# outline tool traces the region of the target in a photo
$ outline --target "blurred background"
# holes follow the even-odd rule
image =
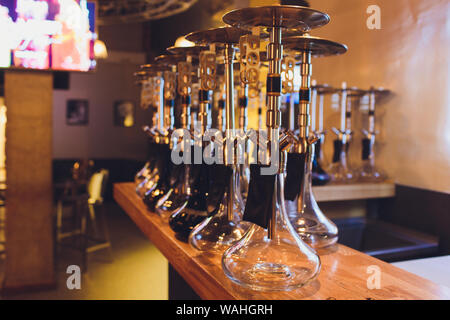
[[[36,94],[33,104],[38,105],[48,97],[51,108],[44,121],[35,121],[33,109],[20,98],[22,88],[32,86],[33,80],[22,80],[8,74],[8,69],[0,69],[0,172],[2,204],[0,216],[0,276],[3,280],[2,298],[60,299],[168,299],[168,262],[112,199],[112,183],[132,181],[134,175],[144,164],[148,154],[147,139],[141,128],[151,121],[152,111],[139,108],[140,92],[133,75],[141,64],[148,63],[175,43],[176,39],[192,31],[221,26],[223,14],[235,8],[250,6],[279,4],[279,1],[236,0],[152,0],[130,1],[98,0],[96,5],[98,42],[95,70],[87,72],[52,71],[48,92]],[[381,257],[386,261],[393,262],[450,254],[450,78],[449,66],[450,30],[450,2],[443,0],[376,0],[310,0],[306,1],[280,1],[284,4],[306,5],[329,14],[332,22],[311,34],[346,44],[349,49],[346,55],[313,60],[313,78],[318,82],[340,87],[342,82],[365,89],[374,86],[390,89],[394,93],[377,107],[377,128],[380,132],[377,138],[376,151],[377,163],[387,174],[395,190],[391,196],[378,199],[351,199],[321,202],[322,211],[340,223],[342,230],[350,230],[342,240],[364,252],[363,238],[367,235],[366,243],[385,237],[386,229],[371,229],[368,219],[379,220],[408,230],[404,239],[393,239],[386,246],[390,248],[407,247],[419,241],[428,250],[414,249],[400,256],[386,255]],[[63,204],[73,186],[66,181],[84,181],[84,188],[97,188],[102,195],[102,200],[95,209],[104,212],[104,222],[110,238],[105,250],[89,253],[86,244],[80,249],[60,238],[57,213],[60,207],[62,217],[69,216],[73,206]],[[44,134],[35,127],[46,127],[51,144],[42,151],[51,162],[51,168],[41,170],[52,172],[51,184],[41,189],[39,176],[21,176],[16,166],[32,167],[34,172],[39,172],[39,153],[21,146],[20,138],[5,141],[24,125],[31,135]],[[336,97],[326,96],[325,101],[325,127],[328,131],[324,152],[326,160],[332,157],[333,142],[331,128],[339,126],[339,106]],[[82,290],[68,290],[66,286],[67,265],[85,265]],[[51,195],[51,205],[43,209],[21,191],[29,188]],[[374,3],[381,8],[381,30],[367,28],[368,7]],[[363,139],[361,129],[367,109],[356,108],[354,115],[354,142]],[[133,122],[121,126],[116,120],[123,104],[132,106]],[[9,197],[22,199],[12,202],[12,206],[28,207],[18,214],[5,219],[5,204]],[[350,149],[350,162],[358,163],[362,146],[355,142]],[[249,127],[257,128],[257,109],[249,104]],[[90,178],[101,169],[108,170],[107,178],[95,184]],[[8,160],[8,151],[21,153],[14,162]],[[25,106],[20,113],[13,110],[16,104]]]

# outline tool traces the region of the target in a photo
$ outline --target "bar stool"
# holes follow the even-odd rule
[[[109,233],[106,223],[106,214],[104,206],[104,195],[109,175],[108,170],[102,169],[92,175],[87,184],[86,193],[71,195],[66,195],[59,200],[57,206],[57,230],[56,241],[61,244],[62,239],[77,236],[80,241],[77,247],[82,253],[82,270],[87,272],[87,266],[88,254],[108,248],[111,259],[113,259]],[[62,232],[62,210],[65,204],[69,204],[72,208],[72,212],[75,226],[78,227],[68,232]],[[100,229],[98,225],[99,221],[101,225]]]
[[[111,260],[113,260],[113,256],[109,233],[106,221],[106,211],[104,205],[104,196],[109,176],[109,172],[105,169],[101,169],[100,171],[93,174],[90,179],[88,186],[88,191],[89,197],[87,201],[87,205],[88,211],[84,210],[81,219],[82,253],[83,251],[83,270],[87,271],[87,262],[88,254],[101,250],[108,249]],[[92,236],[88,232],[88,228],[90,222],[94,232]],[[101,225],[102,233],[97,224],[97,216],[99,217]],[[89,242],[93,242],[93,245],[89,245]]]
[[[56,242],[60,242],[64,239],[70,237],[80,234],[80,228],[76,228],[77,226],[80,215],[80,211],[84,203],[88,200],[87,185],[91,176],[93,162],[85,159],[74,162],[71,172],[71,179],[67,180],[64,182],[55,184],[56,190],[62,190],[62,195],[57,196],[56,213]],[[71,217],[73,218],[72,224],[74,228],[69,231],[63,231],[63,208],[70,207],[72,211]]]

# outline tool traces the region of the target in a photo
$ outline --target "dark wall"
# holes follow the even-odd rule
[[[144,50],[143,36],[144,32],[143,27],[144,23],[126,23],[114,25],[99,26],[99,38],[104,41],[106,45],[108,50],[113,51],[136,52],[143,52]]]
[[[217,8],[212,6],[211,0],[200,0],[186,11],[177,15],[149,23],[151,44],[150,48],[154,56],[157,56],[166,52],[166,48],[174,45],[175,40],[179,37],[194,31],[210,28],[219,24],[221,22],[212,20],[212,15]],[[228,3],[228,0],[224,0],[223,3]]]
[[[96,159],[91,159],[94,163],[93,172],[97,171],[101,169],[107,169],[109,172],[109,178],[105,196],[105,200],[109,201],[113,200],[112,194],[113,184],[120,182],[128,182],[133,181],[134,176],[144,165],[145,162],[131,159],[104,159],[98,158]],[[60,183],[71,179],[71,171],[74,163],[81,159],[53,159],[53,183]],[[59,197],[56,195],[55,200]]]
[[[380,219],[387,221],[439,237],[439,253],[442,255],[450,254],[450,194],[443,193],[410,187],[397,185],[395,198],[385,201],[380,209]]]

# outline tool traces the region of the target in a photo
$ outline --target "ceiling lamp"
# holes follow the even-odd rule
[[[183,36],[180,36],[180,37],[176,39],[174,46],[177,47],[191,47],[195,45],[196,44],[188,40]]]
[[[108,54],[106,46],[104,42],[100,40],[96,39],[94,45],[94,54],[96,59],[106,59],[108,58]]]

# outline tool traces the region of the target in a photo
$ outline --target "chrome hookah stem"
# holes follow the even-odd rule
[[[305,166],[303,169],[305,173],[309,169],[312,158],[312,154],[314,150],[314,145],[308,142],[309,135],[310,119],[311,86],[311,75],[312,71],[311,58],[311,51],[304,51],[301,56],[301,62],[300,66],[301,76],[300,99],[299,103],[300,107],[298,120],[300,145],[297,151],[306,154],[305,161]],[[305,179],[305,174],[302,182],[301,180],[301,190],[298,199],[297,205],[300,212],[303,212],[304,206],[304,202],[305,188],[308,182]]]
[[[320,141],[316,142],[320,144],[320,151],[319,158],[316,160],[322,162],[323,160],[323,147],[325,138],[324,125],[323,126],[324,120],[324,94],[322,93],[318,93],[319,99],[318,121],[318,136],[319,140]]]
[[[188,86],[184,87],[183,88],[183,92],[179,92],[181,93],[181,100],[182,110],[180,118],[182,128],[190,131],[191,127],[191,101],[190,88],[191,84],[189,82]],[[190,63],[192,59],[190,58],[192,57],[188,56],[186,58],[187,63]],[[178,77],[182,77],[186,75],[180,75],[180,70],[178,70]],[[188,71],[189,73],[191,72],[190,67]]]
[[[159,89],[158,100],[158,116],[159,114],[158,121],[158,128],[159,132],[164,132],[164,83],[164,79],[161,72],[158,72],[157,77],[158,91]]]
[[[234,143],[229,143],[232,141],[235,127],[234,100],[234,82],[233,61],[235,52],[233,46],[230,44],[225,44],[225,71],[226,93],[225,107],[226,111],[226,141],[227,145],[225,149],[225,164],[232,166],[232,172],[229,183],[227,197],[227,217],[229,221],[232,221],[234,216],[234,195],[236,191],[235,188],[235,178],[236,166],[234,160]],[[231,150],[227,150],[229,146]]]
[[[226,120],[227,138],[232,136],[232,132],[227,131],[234,130],[235,126],[234,113],[234,76],[233,67],[234,49],[231,44],[225,44],[225,64],[226,98]]]
[[[316,106],[317,102],[317,89],[313,89],[312,92],[311,103],[310,110],[311,130],[314,134],[316,131],[316,126],[317,110]]]
[[[167,75],[167,79],[165,79],[164,84],[164,90],[167,91],[173,90],[173,92],[164,92],[165,99],[164,112],[164,126],[169,130],[173,132],[175,119],[174,118],[174,105],[175,99],[174,92],[175,88],[171,86],[175,86],[175,80],[174,76],[176,73],[176,67],[172,66],[172,71],[166,71],[165,75]],[[171,78],[174,83],[169,83]]]
[[[240,104],[239,107],[239,127],[245,132],[247,131],[248,121],[248,109],[247,105],[244,105]],[[241,83],[241,90],[240,99],[248,99],[248,85],[244,83]]]
[[[374,90],[373,87],[370,89],[369,104],[369,128],[368,132],[373,134],[374,132],[375,134],[375,102],[376,98],[375,95],[376,95]]]
[[[346,118],[346,131],[351,132],[352,128],[352,107],[353,101],[355,98],[351,96],[349,98],[347,95],[346,112],[345,116]],[[347,140],[348,143],[350,139],[350,136]]]
[[[283,48],[281,43],[282,31],[280,27],[272,27],[270,30],[270,41],[267,47],[267,51],[269,63],[269,68],[267,92],[268,99],[267,104],[267,114],[266,123],[268,130],[268,138],[270,155],[273,152],[280,152],[277,147],[276,150],[272,150],[271,146],[279,143],[279,131],[281,123],[281,116],[280,107],[281,101],[280,97],[281,93],[281,65],[283,53]],[[269,239],[275,239],[276,210],[277,191],[277,182],[278,176],[276,175],[275,177],[273,199],[272,204],[272,211],[267,230]]]
[[[369,103],[369,125],[368,136],[367,138],[371,140],[370,146],[369,157],[371,165],[374,166],[375,164],[374,147],[376,135],[375,128],[375,111],[376,99],[376,95],[375,91],[373,87],[372,86],[370,90]]]
[[[200,101],[199,102],[199,106],[198,117],[200,121],[201,131],[201,135],[203,135],[206,131],[208,127],[208,113],[209,101],[205,99],[206,100]]]
[[[239,107],[240,112],[239,113],[239,128],[245,136],[247,132],[248,126],[248,85],[242,82],[241,83],[241,87]],[[245,139],[244,147],[242,151],[245,165],[249,165],[249,154],[250,148],[248,139]],[[240,166],[242,164],[238,163],[236,164]]]
[[[324,94],[320,93],[319,96],[319,110],[318,115],[318,130],[322,135],[324,128],[323,124],[324,122]]]
[[[165,109],[164,113],[165,117],[164,126],[166,128],[169,130],[173,130],[174,128],[174,100],[170,99],[165,101],[165,105],[164,109]]]
[[[219,81],[219,89],[218,106],[218,110],[217,127],[220,131],[225,132],[226,128],[225,127],[225,103],[224,96],[226,93],[226,88],[224,92],[225,84],[224,77],[221,77]]]
[[[208,128],[209,122],[208,115],[210,100],[210,92],[207,88],[207,84],[203,83],[203,76],[201,73],[202,67],[199,67],[198,70],[200,82],[200,85],[198,93],[198,99],[199,107],[197,116],[199,120],[200,124],[200,134],[203,136]]]
[[[190,131],[190,121],[191,117],[190,112],[190,83],[185,86],[181,87],[181,82],[180,77],[184,77],[185,75],[181,73],[180,67],[177,68],[178,73],[177,78],[178,76],[178,90],[181,97],[181,104],[182,108],[180,118],[180,122],[181,128]],[[191,196],[191,191],[189,183],[189,177],[190,173],[189,170],[189,166],[185,166],[184,174],[184,178],[183,193]],[[189,63],[191,62],[191,59],[188,55],[185,60]],[[185,147],[187,146],[183,144],[183,152],[186,152]],[[187,72],[191,72],[190,68]],[[187,140],[184,137],[183,140]]]
[[[345,81],[342,85],[341,98],[341,122],[340,131],[341,137],[340,137],[344,145],[346,142],[346,110],[347,94],[346,85]]]
[[[291,93],[290,95],[289,108],[289,130],[292,132],[296,131],[295,130],[295,104],[294,93]]]
[[[309,136],[310,115],[311,75],[311,51],[306,51],[302,53],[301,58],[302,60],[300,65],[301,79],[301,83],[300,94],[298,123],[299,129],[299,137],[303,144],[302,149],[300,153],[306,152],[306,145],[305,143]]]
[[[182,100],[184,100],[182,103],[181,123],[182,128],[185,129],[190,130],[191,126],[191,119],[190,104],[188,100],[190,99],[190,95],[186,95],[182,97]]]

